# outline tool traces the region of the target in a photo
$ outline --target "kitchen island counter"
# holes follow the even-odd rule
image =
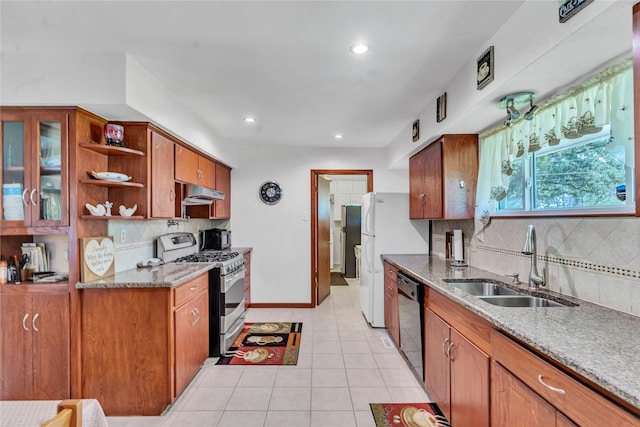
[[[114,275],[88,282],[78,282],[75,287],[79,289],[110,288],[151,288],[174,287],[178,286],[193,279],[214,268],[217,263],[168,263],[152,267],[138,268],[116,273]]]
[[[545,290],[543,292],[577,303],[576,307],[528,308],[511,308],[492,305],[446,283],[443,279],[459,279],[482,278],[505,283],[510,281],[504,277],[475,267],[451,267],[450,262],[440,257],[421,255],[382,255],[382,259],[426,284],[431,288],[485,319],[495,326],[587,379],[640,410],[640,354],[637,350],[640,346],[640,318],[632,315]],[[526,289],[526,284],[520,284],[521,288]]]

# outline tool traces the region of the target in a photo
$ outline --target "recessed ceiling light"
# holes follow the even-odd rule
[[[338,133],[339,134],[334,134],[334,139],[338,140],[343,139],[343,135]]]
[[[350,50],[353,54],[360,55],[366,54],[370,50],[370,46],[366,44],[355,44],[350,47]]]
[[[247,123],[255,123],[256,121],[257,120],[253,117],[244,117],[244,121]]]

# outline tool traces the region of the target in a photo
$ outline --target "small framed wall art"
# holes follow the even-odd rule
[[[413,142],[417,142],[419,139],[420,121],[421,120],[417,119],[413,122],[412,129],[412,138]]]
[[[494,78],[494,46],[490,46],[477,60],[477,89],[480,90],[489,84]]]
[[[438,97],[436,101],[436,118],[437,122],[442,122],[446,117],[446,110],[447,94],[445,91],[445,93]]]

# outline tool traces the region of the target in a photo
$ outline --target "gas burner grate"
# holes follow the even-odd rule
[[[202,252],[181,257],[175,260],[175,262],[180,263],[188,263],[211,262],[223,262],[228,261],[239,256],[238,252],[211,253]]]

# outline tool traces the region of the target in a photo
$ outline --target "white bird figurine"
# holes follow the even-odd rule
[[[104,205],[100,204],[94,206],[90,204],[86,203],[85,206],[93,216],[105,216],[106,212],[106,209]]]
[[[124,205],[120,205],[119,207],[119,211],[120,215],[125,217],[132,216],[133,214],[137,209],[137,204],[130,208],[126,208]]]

